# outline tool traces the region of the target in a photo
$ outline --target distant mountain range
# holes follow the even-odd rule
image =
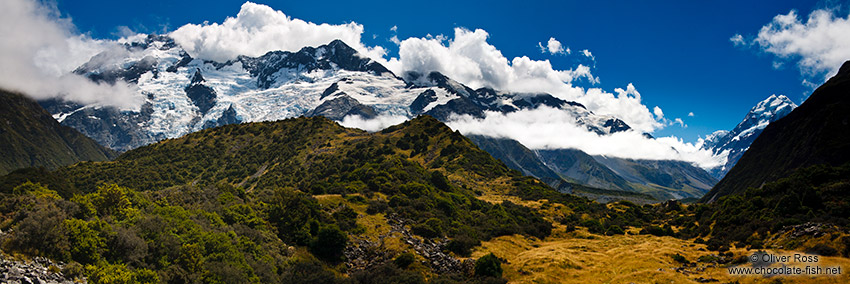
[[[721,130],[713,133],[706,138],[702,148],[711,150],[716,156],[728,151],[727,157],[727,161],[724,165],[709,170],[709,173],[717,179],[722,179],[728,172],[737,163],[753,142],[761,133],[766,126],[771,123],[788,115],[797,105],[784,95],[773,95],[760,102],[750,110],[743,120],[733,129],[730,131]]]
[[[399,77],[380,64],[360,54],[340,40],[316,47],[306,47],[296,52],[273,51],[259,57],[240,56],[227,62],[215,62],[193,58],[168,36],[150,35],[142,40],[125,44],[123,50],[111,50],[97,55],[74,71],[97,82],[127,81],[137,85],[145,97],[140,110],[121,110],[111,107],[85,106],[66,101],[50,100],[39,102],[62,124],[76,129],[111,149],[124,151],[207,128],[243,122],[270,121],[300,116],[323,116],[338,121],[352,114],[369,119],[381,115],[412,117],[425,114],[446,122],[453,113],[483,118],[485,110],[506,113],[545,106],[569,112],[579,124],[600,135],[632,130],[627,124],[616,117],[594,114],[579,103],[563,100],[548,94],[509,93],[488,88],[472,89],[437,72],[422,74],[410,72]],[[675,199],[700,197],[731,169],[766,125],[788,114],[796,105],[784,96],[771,96],[751,109],[743,121],[730,131],[718,131],[707,138],[702,149],[729,156],[726,165],[705,171],[685,162],[636,160],[589,155],[576,149],[530,150],[516,141],[479,136],[471,138],[477,145],[512,168],[545,181],[554,187],[569,191],[570,184],[581,184],[601,189],[646,194],[658,199]]]
[[[468,138],[481,148],[502,161],[509,167],[538,178],[546,182],[551,186],[565,192],[571,192],[570,184],[583,184],[591,187],[616,191],[646,194],[656,201],[671,199],[698,198],[710,190],[718,180],[702,169],[682,161],[665,161],[639,160],[589,155],[579,150],[573,149],[533,150],[527,148],[515,140],[503,138],[495,138],[477,135],[469,135]],[[609,193],[591,197],[598,200],[623,199],[622,196],[613,196]],[[581,191],[573,193],[583,195]]]
[[[600,135],[632,130],[627,124],[616,117],[595,114],[579,103],[563,100],[547,94],[511,93],[488,88],[472,89],[437,72],[422,74],[410,72],[399,77],[377,62],[358,54],[355,50],[339,40],[317,47],[306,47],[296,52],[274,51],[259,57],[240,56],[231,61],[219,62],[194,59],[169,37],[152,35],[138,42],[126,43],[123,50],[103,52],[73,71],[98,82],[112,82],[122,80],[136,84],[146,97],[140,110],[121,110],[110,107],[84,106],[69,102],[53,100],[40,102],[62,124],[76,129],[112,149],[124,151],[211,127],[243,122],[270,121],[300,116],[323,116],[337,121],[351,115],[372,118],[382,114],[411,118],[425,114],[446,122],[453,113],[483,118],[485,110],[506,113],[545,106],[569,112],[578,124]],[[717,181],[711,178],[706,179],[703,170],[683,162],[655,163],[589,156],[577,150],[533,151],[529,163],[507,163],[517,170],[535,164],[543,171],[523,172],[547,180],[554,186],[565,184],[583,184],[604,189],[649,194],[659,199],[699,197]],[[512,147],[483,147],[496,157],[505,157]],[[518,151],[529,150],[521,144]]]
[[[733,168],[729,172],[702,200],[706,202],[711,202],[722,196],[744,192],[749,188],[758,188],[767,183],[790,175],[798,169],[816,165],[840,166],[850,161],[850,61],[844,63],[837,74],[813,92],[806,101],[783,118],[770,123],[755,140]]]
[[[70,127],[61,125],[34,101],[20,94],[0,90],[0,152],[3,157],[0,161],[0,176],[16,169],[30,167],[42,167],[53,169],[83,161],[105,161],[115,156],[115,152],[100,145],[96,142]]]
[[[118,110],[110,107],[89,107],[67,102],[52,100],[41,103],[61,124],[73,127],[104,145],[116,150],[123,151],[211,127],[240,122],[269,121],[301,116],[323,116],[336,120],[352,115],[370,118],[380,115],[393,115],[411,118],[426,113],[445,122],[452,113],[482,117],[485,111],[510,112],[544,105],[573,113],[578,123],[599,134],[604,134],[631,129],[624,122],[614,117],[594,114],[578,103],[565,101],[548,94],[530,94],[508,93],[486,88],[474,90],[437,72],[427,74],[407,73],[400,78],[380,64],[360,54],[340,40],[316,47],[306,47],[297,52],[274,51],[259,57],[240,56],[235,60],[218,62],[194,59],[167,36],[150,35],[142,41],[126,44],[124,50],[103,52],[74,71],[95,81],[114,82],[118,79],[137,84],[146,98],[139,111]]]

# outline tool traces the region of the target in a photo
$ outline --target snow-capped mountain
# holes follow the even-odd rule
[[[728,151],[728,158],[725,165],[709,170],[710,174],[720,179],[735,165],[744,153],[767,125],[789,114],[798,105],[783,95],[773,95],[760,102],[750,110],[744,119],[732,131],[719,130],[707,136],[703,145],[703,149],[712,150],[715,156]]]
[[[399,77],[380,64],[360,54],[339,39],[318,47],[306,47],[296,52],[274,51],[259,57],[240,56],[226,63],[194,59],[168,36],[149,35],[134,42],[126,43],[123,49],[106,51],[95,56],[74,71],[95,81],[114,82],[121,80],[137,85],[146,100],[139,110],[119,110],[111,107],[89,106],[54,100],[40,102],[62,124],[75,128],[104,145],[122,151],[207,128],[232,123],[277,120],[293,117],[321,115],[336,120],[352,115],[370,118],[380,115],[412,117],[426,113],[446,122],[453,113],[482,117],[485,111],[511,112],[543,105],[569,111],[579,123],[601,135],[631,129],[624,122],[614,117],[594,114],[580,104],[563,100],[548,94],[526,94],[508,93],[486,88],[474,90],[439,73],[421,74],[409,73]]]

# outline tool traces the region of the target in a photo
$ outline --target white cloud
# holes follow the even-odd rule
[[[792,10],[787,14],[775,16],[771,22],[761,28],[757,36],[751,43],[760,47],[763,51],[773,54],[783,61],[796,62],[800,70],[801,74],[817,81],[824,81],[836,73],[839,67],[850,58],[850,15],[837,16],[838,10],[819,9],[811,12],[805,22],[799,18],[796,11]]]
[[[570,54],[571,50],[567,47],[563,46],[560,41],[556,40],[554,37],[550,37],[545,46],[540,42],[538,42],[538,46],[541,50],[541,52],[545,53],[547,52],[551,54]]]
[[[397,45],[400,45],[401,42],[396,35],[395,35],[390,38],[390,42],[391,42]]]
[[[5,0],[0,2],[0,59],[3,65],[0,69],[0,88],[21,92],[35,99],[45,99],[59,97],[84,104],[109,105],[127,109],[137,108],[143,101],[134,87],[120,82],[113,85],[95,83],[81,76],[69,73],[101,51],[115,45],[115,42],[94,40],[86,36],[73,33],[74,28],[69,18],[61,18],[55,8],[42,6],[40,2],[27,0]]]
[[[368,47],[361,43],[361,36],[364,30],[363,26],[354,22],[338,25],[324,24],[317,24],[289,17],[282,12],[275,10],[268,6],[245,1],[235,18],[229,17],[222,23],[187,24],[169,34],[193,57],[223,62],[234,58],[239,55],[260,56],[270,51],[296,51],[306,46],[317,46],[326,44],[336,39],[341,40],[361,53],[375,60],[381,60],[386,53],[385,49],[379,46],[373,47]]]
[[[548,93],[560,98],[581,103],[597,114],[617,116],[638,131],[651,132],[666,125],[655,119],[647,107],[641,103],[641,96],[631,83],[624,89],[617,88],[614,94],[598,88],[584,89],[571,84],[578,80],[586,80],[592,83],[599,83],[599,78],[592,75],[588,66],[580,65],[570,70],[555,70],[548,60],[533,60],[525,56],[516,57],[509,61],[496,47],[487,43],[488,33],[480,29],[472,31],[456,27],[454,39],[432,38],[408,38],[401,42],[399,53],[400,57],[389,60],[388,68],[399,75],[410,70],[425,74],[432,71],[437,71],[473,88],[486,87],[513,92]]]
[[[395,24],[394,26],[389,29],[392,30],[390,31],[397,32],[398,28]]]
[[[593,55],[588,49],[585,49],[581,51],[584,56],[591,59],[595,61],[595,57]]]
[[[464,134],[474,134],[514,139],[532,149],[562,149],[567,148],[578,149],[592,155],[601,155],[625,158],[662,160],[667,159],[688,161],[706,169],[725,164],[726,156],[716,156],[707,150],[701,150],[702,138],[696,143],[686,143],[675,137],[647,138],[637,131],[620,132],[609,135],[599,135],[575,124],[575,118],[571,114],[554,108],[542,107],[533,110],[523,110],[506,114],[498,112],[487,112],[485,118],[481,119],[466,115],[453,117],[447,124],[452,128]]]
[[[695,116],[693,112],[689,112],[687,116],[690,117],[694,117]]]
[[[681,118],[675,118],[671,123],[671,125],[679,124],[681,127],[686,128],[687,128],[687,126],[683,121]]]
[[[748,45],[741,34],[736,34],[729,38],[729,40],[733,43],[734,46],[743,46]]]
[[[342,121],[339,121],[340,125],[350,128],[356,128],[372,132],[379,131],[393,125],[399,124],[407,120],[408,118],[404,116],[380,116],[369,119],[365,119],[358,115],[349,115],[344,117]]]
[[[664,116],[663,112],[661,108],[657,106],[656,105],[653,109],[653,113],[658,121],[664,118]]]

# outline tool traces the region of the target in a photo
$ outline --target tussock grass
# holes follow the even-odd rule
[[[748,283],[773,283],[777,278],[784,283],[849,283],[850,278],[843,269],[850,269],[850,259],[835,257],[822,257],[818,265],[825,267],[840,265],[842,269],[842,275],[837,277],[831,276],[783,276],[768,278],[757,276],[731,276],[724,265],[713,267],[707,267],[701,272],[695,271],[697,267],[705,267],[706,263],[697,263],[696,267],[686,268],[693,273],[686,275],[675,270],[682,265],[674,261],[671,255],[679,254],[689,261],[695,262],[702,256],[714,253],[706,250],[704,245],[671,237],[660,237],[649,235],[632,235],[635,231],[630,229],[630,234],[624,235],[606,236],[590,234],[584,229],[566,233],[563,227],[557,227],[551,236],[543,240],[517,235],[498,237],[484,243],[474,251],[472,257],[476,258],[491,252],[507,261],[503,265],[505,277],[512,283],[699,283],[695,280],[700,277],[716,279],[721,283],[733,282]],[[735,256],[750,255],[753,251],[742,249],[731,249]],[[793,254],[793,252],[774,251],[778,254]]]

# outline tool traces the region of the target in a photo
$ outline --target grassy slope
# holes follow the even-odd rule
[[[128,264],[131,271],[149,267],[163,279],[216,279],[230,273],[245,281],[271,281],[287,275],[296,259],[309,260],[311,254],[300,248],[292,252],[252,255],[252,250],[241,245],[245,236],[258,245],[279,248],[288,245],[312,248],[317,232],[313,227],[338,226],[354,239],[373,238],[388,226],[385,215],[394,214],[413,222],[407,227],[420,238],[448,236],[459,242],[451,250],[461,254],[479,241],[501,235],[520,234],[541,238],[547,236],[552,226],[533,210],[506,201],[506,196],[515,192],[543,192],[560,196],[560,202],[585,206],[592,203],[585,199],[561,195],[541,182],[510,170],[457,133],[430,117],[422,117],[379,133],[371,134],[358,130],[346,129],[325,118],[301,118],[282,121],[233,125],[203,131],[129,151],[113,161],[81,163],[50,172],[36,170],[22,171],[0,178],[3,231],[33,232],[56,231],[58,240],[67,240],[67,245],[13,238],[11,249],[93,265],[87,275],[108,267],[100,260]],[[166,247],[141,253],[142,261],[128,262],[122,252],[95,245],[91,254],[68,253],[67,247],[78,247],[80,239],[60,223],[42,222],[48,217],[28,209],[36,207],[59,208],[45,211],[74,224],[89,224],[93,244],[111,243],[115,231],[131,232],[129,239],[157,244],[174,235],[179,237],[163,243]],[[99,203],[112,182],[124,188],[118,196],[133,196],[124,211],[137,212],[118,218],[109,202]],[[181,245],[199,245],[202,254],[211,255],[202,269],[189,267],[169,251],[181,251]],[[39,182],[58,192],[64,199],[38,199],[44,190],[13,189],[26,180]],[[390,250],[390,257],[411,248],[392,235],[380,248]],[[273,273],[255,261],[257,257],[275,259]],[[352,208],[357,226],[349,225],[351,214],[336,215],[347,208]],[[237,251],[228,258],[215,258],[222,248]],[[499,202],[488,203],[478,198],[485,195],[498,196]],[[210,245],[209,237],[236,246]],[[15,218],[16,214],[33,218]],[[220,264],[230,268],[222,272]],[[343,196],[364,198],[355,200]],[[330,261],[335,270],[340,268]]]
[[[32,167],[43,167],[54,169],[81,161],[103,161],[112,158],[116,153],[102,146],[75,130],[61,125],[35,102],[19,94],[0,90],[0,152],[4,158],[0,162],[0,176],[19,168]]]
[[[564,234],[563,228],[556,228],[552,236],[542,240],[531,239],[521,236],[502,236],[486,242],[472,255],[478,257],[491,252],[508,261],[504,266],[506,278],[512,283],[697,283],[698,278],[714,279],[721,283],[796,283],[847,283],[850,278],[843,270],[850,266],[850,259],[838,257],[822,257],[818,265],[825,267],[842,266],[842,273],[839,277],[825,276],[783,276],[770,278],[757,276],[737,276],[729,275],[727,267],[732,265],[698,262],[699,257],[718,254],[706,250],[704,244],[696,244],[691,240],[685,240],[669,237],[660,237],[649,235],[627,235],[605,236],[590,234],[583,230]],[[677,254],[682,255],[689,261],[697,263],[694,267],[687,268],[688,274],[676,271],[682,264],[675,262],[671,256]],[[752,255],[757,250],[733,249],[733,254],[737,257]],[[769,250],[773,254],[792,255],[799,252],[783,250]],[[798,263],[791,267],[806,267]],[[697,268],[705,269],[699,272]]]

